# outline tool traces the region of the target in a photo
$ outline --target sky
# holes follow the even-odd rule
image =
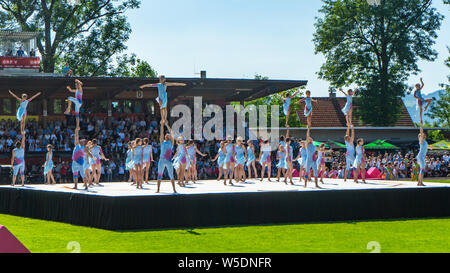
[[[255,74],[266,76],[270,79],[295,80],[308,80],[308,89],[317,97],[328,96],[329,83],[318,78],[317,73],[324,61],[323,55],[315,55],[313,38],[315,18],[322,4],[320,0],[283,0],[279,1],[267,0],[142,0],[140,9],[129,11],[127,14],[133,31],[128,42],[128,53],[135,53],[139,58],[148,62],[159,74],[169,77],[199,77],[200,70],[207,70],[207,78],[254,78]],[[425,83],[424,93],[430,93],[440,89],[439,84],[447,82],[447,76],[450,72],[444,63],[449,54],[447,48],[450,44],[450,14],[449,7],[444,5],[441,0],[433,0],[433,6],[446,17],[442,24],[434,49],[440,53],[438,59],[433,62],[419,61],[420,75],[411,77],[408,83],[412,86],[423,76]]]

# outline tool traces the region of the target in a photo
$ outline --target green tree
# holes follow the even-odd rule
[[[321,53],[325,55],[326,59],[318,74],[320,78],[330,81],[333,86],[340,87],[356,84],[360,86],[360,92],[354,103],[360,107],[356,113],[364,123],[379,126],[391,125],[397,121],[400,110],[399,99],[409,90],[405,83],[411,74],[416,74],[420,71],[417,64],[419,59],[433,61],[437,56],[437,52],[431,48],[437,37],[437,31],[440,27],[443,16],[431,7],[431,0],[381,0],[381,6],[370,6],[366,0],[323,0],[324,4],[320,10],[323,17],[316,19],[314,39],[316,54]]]
[[[444,84],[441,86],[445,87],[445,91],[438,100],[433,102],[430,108],[428,113],[426,115],[431,118],[436,120],[438,126],[446,127],[450,127],[450,76],[449,74],[448,79],[449,84]],[[446,62],[446,66],[450,68],[450,56]],[[450,53],[450,47],[449,49]]]
[[[257,106],[262,105],[268,105],[268,110],[267,115],[268,125],[271,121],[271,116],[270,107],[273,105],[277,105],[280,107],[280,111],[279,115],[280,119],[280,127],[285,127],[286,117],[283,112],[283,96],[286,94],[291,94],[291,95],[295,92],[299,90],[297,97],[293,98],[291,104],[291,108],[289,120],[289,126],[294,128],[295,127],[305,127],[301,123],[296,113],[299,108],[300,107],[298,103],[303,95],[303,91],[302,90],[306,87],[302,86],[303,87],[284,91],[277,94],[275,94],[261,98],[251,101],[245,102],[245,108],[249,105],[253,105]],[[267,80],[270,78],[256,74],[255,76],[255,80]]]
[[[140,0],[79,0],[80,4],[74,4],[70,1],[64,0],[0,0],[0,19],[4,19],[2,23],[18,27],[25,31],[41,32],[37,43],[37,47],[42,56],[43,71],[51,73],[55,72],[55,65],[61,57],[65,61],[72,60],[68,63],[81,75],[107,75],[114,56],[126,49],[125,43],[128,39],[131,29],[125,14],[127,10],[138,8],[140,4]]]
[[[126,55],[121,56],[117,57],[116,61],[117,65],[110,69],[109,76],[122,77],[128,77],[149,78],[154,78],[158,76],[157,72],[151,67],[149,63],[138,58],[137,58],[135,54],[131,54],[130,56]]]

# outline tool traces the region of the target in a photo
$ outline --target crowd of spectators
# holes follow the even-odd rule
[[[34,49],[31,49],[30,52],[26,53],[22,48],[23,47],[19,47],[19,49],[14,53],[12,49],[8,49],[3,55],[6,57],[27,57],[25,56],[31,57],[35,57],[36,55],[36,53]]]
[[[159,139],[159,119],[151,116],[140,116],[112,119],[110,127],[104,119],[85,116],[81,121],[81,137],[88,139],[97,139],[106,157],[111,160],[103,162],[102,171],[102,181],[120,181],[127,180],[127,174],[125,170],[125,161],[128,141],[138,138],[149,138],[153,150],[155,163],[158,159],[160,146]],[[55,167],[54,172],[55,179],[60,182],[72,182],[71,165],[71,152],[73,148],[73,124],[69,121],[49,121],[45,129],[35,121],[29,120],[26,127],[26,153],[42,153],[43,162],[46,144],[52,144],[59,154],[54,156]],[[392,179],[411,178],[415,171],[415,155],[413,150],[405,153],[398,152],[392,153],[366,153],[367,161],[366,170],[376,167],[387,180],[386,175],[390,169],[393,175]],[[199,179],[212,179],[217,177],[219,171],[216,165],[212,160],[216,155],[219,149],[219,143],[207,141],[198,141],[197,145],[199,150],[208,156],[197,158],[198,175]],[[10,121],[1,120],[0,125],[0,153],[11,153],[16,141],[20,140],[19,125],[16,121]],[[449,157],[447,153],[430,153],[427,158],[427,167],[425,171],[425,177],[449,177]],[[345,167],[345,151],[336,151],[327,155],[326,160],[327,170],[324,176],[342,178]],[[38,180],[42,180],[42,163],[40,162],[27,167],[28,175],[33,176]],[[276,152],[272,156],[272,164],[271,176],[276,177]],[[157,176],[157,164],[153,164],[150,173],[150,177],[153,181]],[[295,141],[293,145],[294,155],[299,152],[299,144]],[[259,176],[261,166],[256,163]],[[293,163],[298,170],[298,163]]]

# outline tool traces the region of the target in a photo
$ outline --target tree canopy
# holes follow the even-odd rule
[[[72,67],[76,67],[77,74],[95,76],[108,74],[115,56],[126,49],[125,43],[129,38],[131,30],[125,14],[128,10],[138,8],[140,4],[140,0],[80,0],[78,4],[65,0],[0,0],[0,26],[16,27],[24,31],[41,32],[37,42],[37,47],[42,57],[43,72],[53,73],[58,62],[68,62]]]
[[[399,99],[406,94],[408,88],[405,82],[411,74],[416,74],[420,71],[417,64],[420,59],[434,62],[438,54],[432,47],[437,37],[436,31],[440,28],[443,17],[431,5],[431,0],[382,0],[379,6],[370,6],[366,0],[323,0],[323,5],[320,11],[322,17],[316,19],[314,39],[316,53],[324,53],[326,60],[318,74],[320,78],[330,81],[331,85],[341,87],[355,84],[360,86],[359,94],[354,103],[359,106],[356,113],[364,123],[379,126],[391,125],[398,120],[400,109]]]

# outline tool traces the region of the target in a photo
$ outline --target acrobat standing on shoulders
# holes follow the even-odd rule
[[[312,117],[313,111],[312,102],[317,103],[318,101],[314,99],[311,98],[311,90],[310,92],[309,90],[305,92],[306,97],[300,100],[300,102],[305,102],[305,106],[304,115],[307,119],[307,122],[308,128],[311,128],[312,124]]]
[[[9,92],[16,100],[20,102],[20,105],[17,111],[16,117],[17,119],[20,123],[21,132],[25,132],[25,126],[27,114],[27,107],[29,103],[41,94],[41,92],[38,93],[29,99],[27,94],[22,94],[20,99],[17,95],[15,95],[10,89]]]
[[[287,127],[289,123],[289,119],[291,107],[291,103],[293,98],[300,92],[297,90],[291,95],[288,93],[283,96],[283,102],[284,100],[283,107],[283,111],[286,117],[286,127]]]
[[[422,77],[420,80],[421,82],[420,84],[416,84],[416,89],[414,93],[414,97],[418,100],[418,102],[420,113],[420,125],[423,126],[423,112],[426,112],[429,107],[433,101],[434,100],[430,99],[426,100],[423,95],[422,92],[424,85]],[[424,103],[426,103],[427,104],[424,110],[423,107]]]
[[[156,84],[148,84],[140,86],[141,89],[149,87],[157,87],[158,89],[158,96],[156,99],[160,107],[161,115],[161,122],[163,125],[167,123],[167,106],[168,100],[167,91],[167,87],[176,86],[186,86],[186,84],[184,83],[171,83],[167,82],[165,76],[160,76],[160,82]]]
[[[82,88],[83,84],[80,80],[76,79],[75,84],[76,90],[72,89],[69,85],[67,88],[71,93],[75,93],[75,97],[69,97],[68,100],[68,106],[64,114],[68,115],[70,112],[72,103],[74,104],[74,108],[75,112],[74,113],[76,118],[77,126],[78,131],[80,128],[79,123],[80,125],[80,119],[79,117],[80,111],[82,104],[83,90]]]
[[[342,110],[342,111],[346,117],[346,122],[348,127],[349,126],[353,125],[352,122],[353,104],[353,98],[354,94],[356,94],[357,90],[356,88],[354,92],[351,88],[347,92],[347,93],[340,89],[340,93],[341,92],[345,95],[347,100],[346,103],[345,107]]]

